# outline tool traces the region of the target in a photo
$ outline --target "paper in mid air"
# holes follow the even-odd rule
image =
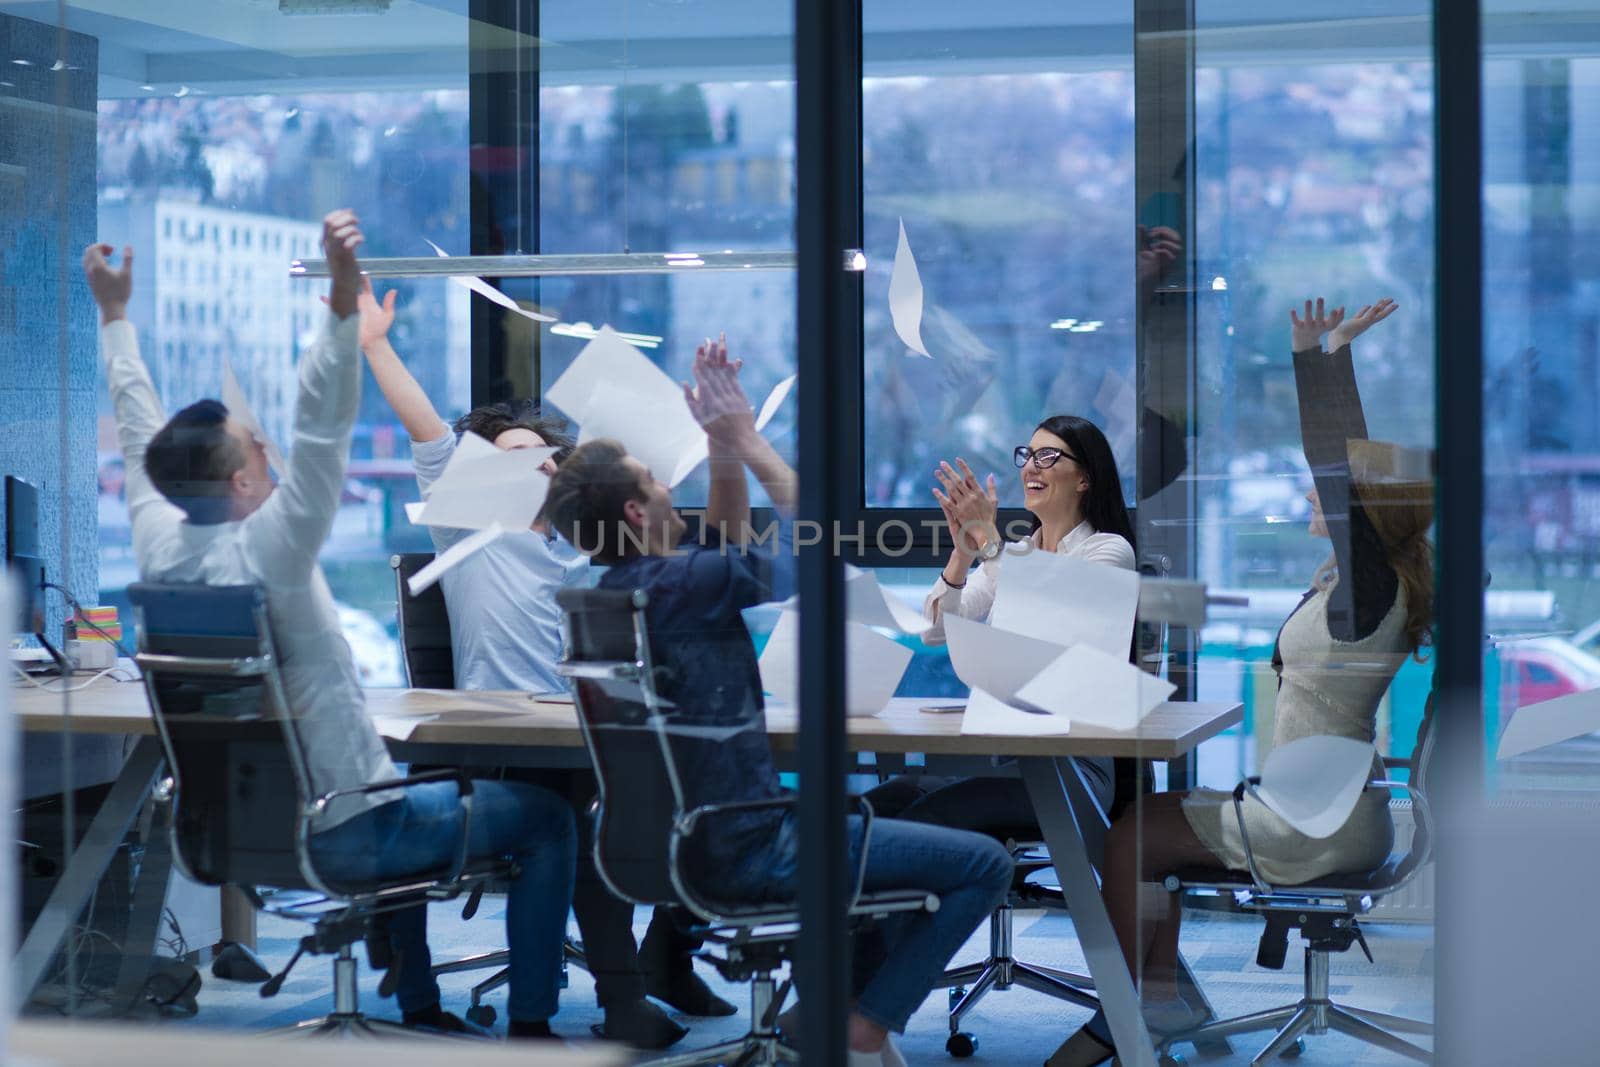
[[[501,450],[474,434],[467,433],[419,508],[406,507],[414,524],[480,530],[496,524],[508,530],[526,530],[537,518],[548,492],[549,478],[539,467],[556,449],[550,448]]]
[[[1137,572],[1040,550],[1018,552],[1008,548],[1002,560],[990,622],[993,626],[1023,634],[1048,634],[1051,640],[1063,646],[1083,642],[1126,662],[1131,643],[1139,596],[1139,577]]]
[[[891,317],[895,331],[905,345],[922,356],[931,358],[921,337],[921,326],[923,314],[924,294],[919,272],[910,248],[902,218],[900,222],[896,252],[892,268],[888,294]]]
[[[763,431],[782,405],[797,381],[797,375],[792,375],[778,383],[769,394],[762,406],[755,420],[755,429],[759,432]]]
[[[973,689],[963,714],[960,732],[964,735],[1004,736],[1059,736],[1071,733],[1072,720],[1065,716],[1020,709],[1007,704],[981,689]]]
[[[953,615],[946,615],[944,620],[951,663],[959,679],[974,690],[981,690],[1006,703],[1026,704],[1018,700],[1019,691],[1068,650],[1059,644],[1000,629],[984,623]],[[1056,712],[1055,708],[1030,705],[1031,710]]]
[[[1501,760],[1509,759],[1546,746],[1574,739],[1600,730],[1600,689],[1566,695],[1517,708],[1501,736],[1496,757]]]
[[[520,305],[515,299],[475,275],[449,275],[449,281],[482,296],[501,307],[534,321],[545,322],[557,322],[557,317],[528,310]],[[439,257],[450,258],[450,254],[430,240],[423,238]]]
[[[445,575],[478,551],[497,540],[507,532],[505,528],[496,523],[457,542],[408,579],[408,588],[412,596],[417,596],[440,580]]]
[[[910,607],[878,584],[875,574],[846,563],[845,577],[848,622],[916,635],[925,633],[932,625],[920,612]],[[778,605],[784,612],[797,612],[800,608],[800,598],[797,593]]]
[[[1274,747],[1265,759],[1256,793],[1265,805],[1304,835],[1324,840],[1341,828],[1348,819],[1372,773],[1375,749],[1370,743],[1334,736],[1309,736]]]
[[[225,360],[223,367],[223,376],[221,392],[221,401],[231,416],[238,420],[263,448],[269,465],[281,478],[287,473],[285,460],[277,445],[265,434],[244,393],[231,367],[231,363]]]
[[[846,714],[852,716],[874,716],[889,703],[913,655],[913,650],[859,623],[847,622],[845,629],[848,686]],[[799,612],[783,611],[759,659],[763,688],[779,702],[794,705],[799,701]]]
[[[1068,716],[1076,724],[1126,732],[1134,730],[1153,709],[1167,700],[1176,689],[1174,684],[1141,670],[1128,661],[1125,653],[1122,657],[1111,656],[1085,642],[1070,647],[1017,691],[1017,702]]]

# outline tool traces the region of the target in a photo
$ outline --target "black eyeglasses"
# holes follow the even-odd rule
[[[1013,454],[1014,464],[1019,469],[1025,467],[1031,458],[1038,469],[1050,469],[1061,459],[1066,458],[1076,463],[1080,461],[1070,453],[1058,448],[1049,447],[1035,450],[1025,445],[1016,447]]]

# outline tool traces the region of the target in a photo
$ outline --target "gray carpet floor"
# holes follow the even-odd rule
[[[1294,939],[1283,971],[1264,970],[1253,963],[1261,921],[1246,916],[1198,911],[1187,915],[1182,947],[1219,1014],[1230,1016],[1291,1003],[1301,995],[1303,954]],[[1432,1013],[1433,929],[1429,926],[1395,923],[1366,926],[1376,963],[1370,965],[1357,949],[1331,960],[1331,992],[1335,1000],[1390,1013],[1428,1019]],[[1040,1063],[1088,1016],[1084,1010],[1016,988],[991,994],[968,1018],[967,1028],[979,1041],[972,1064],[1032,1065]],[[192,1020],[162,1024],[256,1030],[287,1025],[329,1011],[331,966],[326,958],[303,957],[276,998],[261,1000],[255,987],[213,978],[207,970],[198,1013]],[[434,905],[430,915],[430,942],[437,960],[455,959],[499,946],[502,899],[488,897],[474,920],[463,922],[458,904]],[[1016,916],[1016,958],[1078,972],[1086,970],[1069,915],[1057,912],[1019,911]],[[900,1046],[911,1065],[954,1064],[946,1052],[945,993],[936,991],[914,1017]],[[1389,1065],[1408,1061],[1333,1033],[1309,1039],[1304,1065]],[[601,1021],[589,975],[574,966],[554,1026],[563,1036],[588,1036],[590,1025]],[[723,983],[709,966],[701,964],[701,972],[725,996],[742,1006],[740,1015],[727,1020],[681,1019],[693,1029],[679,1049],[735,1037],[747,1026],[748,993]],[[269,967],[280,967],[292,952],[301,927],[263,916],[259,933],[259,953]],[[1193,1064],[1246,1065],[1271,1035],[1263,1033],[1235,1038],[1233,1055],[1202,1059],[1186,1046],[1179,1049]],[[464,1011],[469,987],[485,975],[481,972],[442,977],[445,1007]],[[398,1017],[394,1002],[376,997],[376,976],[362,971],[362,1008],[375,1017]],[[988,948],[986,925],[956,958],[959,963],[981,958]],[[636,932],[642,936],[649,912],[636,913]],[[503,1009],[503,989],[489,1001]]]

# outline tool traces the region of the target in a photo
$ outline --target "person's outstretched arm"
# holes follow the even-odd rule
[[[394,320],[396,292],[391,289],[380,303],[376,298],[369,279],[363,278],[358,300],[360,316],[359,343],[380,390],[413,441],[420,442],[436,441],[450,431],[424,392],[388,340],[388,334]]]
[[[125,315],[132,293],[133,249],[124,247],[121,268],[113,269],[105,258],[114,252],[112,245],[96,243],[85,250],[83,260],[86,277],[100,311],[101,353],[125,466],[125,493],[130,515],[134,552],[142,575],[146,573],[158,551],[157,546],[176,535],[185,515],[156,489],[145,470],[145,454],[149,442],[167,420],[147,368],[139,353],[137,332]]]
[[[355,252],[364,239],[353,211],[339,210],[324,219],[323,245],[332,278],[328,300],[329,311],[315,343],[301,359],[292,439],[284,478],[265,503],[244,521],[245,540],[265,579],[289,580],[309,575],[330,530],[342,495],[353,427],[359,403],[358,298],[363,282]]]
[[[1349,478],[1349,442],[1369,438],[1349,342],[1397,310],[1396,302],[1386,298],[1346,318],[1342,308],[1324,313],[1323,301],[1307,302],[1304,321],[1291,312],[1296,386],[1303,444],[1341,577],[1330,596],[1328,612],[1329,632],[1340,641],[1356,641],[1373,633],[1393,604],[1399,581],[1387,561],[1387,553]],[[1323,331],[1328,333],[1328,352],[1324,352],[1318,339]]]

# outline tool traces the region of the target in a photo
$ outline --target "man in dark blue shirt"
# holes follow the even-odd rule
[[[753,426],[749,403],[738,381],[739,361],[728,361],[724,343],[700,349],[686,398],[707,434],[711,476],[705,545],[685,545],[685,524],[673,508],[670,489],[618,442],[600,439],[579,446],[553,477],[544,511],[552,526],[597,562],[610,566],[598,583],[605,588],[644,589],[658,689],[672,704],[669,729],[688,807],[783,796],[768,743],[757,660],[741,615],[742,609],[784,595],[794,556],[788,537],[777,536],[771,549],[752,545],[746,468],[756,476],[782,516],[792,516],[797,496],[797,476]],[[865,889],[922,889],[940,896],[938,912],[899,916],[883,930],[888,956],[864,981],[850,1025],[851,1067],[902,1063],[886,1034],[899,1031],[936,983],[951,956],[1006,895],[1013,865],[1008,852],[989,837],[940,827],[882,819],[873,822]],[[792,900],[796,890],[798,831],[792,808],[726,816],[687,861],[688,875],[720,901]],[[849,828],[852,858],[864,848],[862,820],[852,816]]]

